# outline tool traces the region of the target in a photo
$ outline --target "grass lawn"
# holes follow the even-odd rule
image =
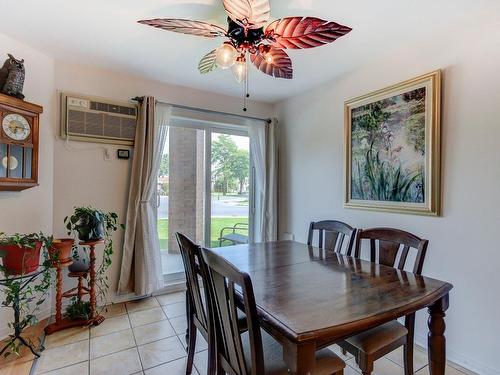
[[[218,242],[217,239],[219,238],[221,229],[225,227],[230,227],[238,223],[248,223],[248,217],[219,217],[217,218],[212,218],[211,225],[211,246],[214,247],[218,246]],[[162,249],[166,249],[168,241],[168,219],[158,219],[158,231],[160,240],[160,244]]]

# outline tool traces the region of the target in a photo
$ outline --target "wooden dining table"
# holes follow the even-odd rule
[[[257,244],[249,244],[211,249],[251,276],[261,326],[283,345],[284,359],[292,374],[309,375],[315,364],[315,352],[320,348],[326,347],[355,334],[428,307],[429,319],[428,349],[429,371],[431,375],[444,375],[446,362],[445,313],[449,306],[449,293],[453,286],[448,283],[408,272],[291,241],[282,241]]]

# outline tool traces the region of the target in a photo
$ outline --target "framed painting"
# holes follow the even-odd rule
[[[440,215],[440,113],[441,91],[441,71],[436,71],[401,83],[345,102],[345,207],[427,215]]]

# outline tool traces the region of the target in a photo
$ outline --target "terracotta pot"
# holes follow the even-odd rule
[[[67,266],[72,263],[71,255],[73,246],[74,240],[70,238],[66,238],[62,239],[55,239],[52,241],[52,245],[49,249],[49,252],[51,259],[55,259],[58,261],[53,261],[53,265],[55,266],[59,263],[62,266]]]
[[[27,248],[14,245],[0,245],[0,250],[6,253],[2,259],[3,265],[9,275],[15,275],[28,274],[34,272],[38,269],[40,262],[40,251],[42,244],[41,242],[36,242],[34,248]]]

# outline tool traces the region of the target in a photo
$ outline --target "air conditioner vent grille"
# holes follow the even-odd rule
[[[62,93],[62,111],[61,134],[63,138],[68,136],[74,140],[110,143],[128,145],[133,145],[137,121],[137,108],[133,105],[106,103],[106,100],[95,100],[79,95],[75,95],[69,96]]]

